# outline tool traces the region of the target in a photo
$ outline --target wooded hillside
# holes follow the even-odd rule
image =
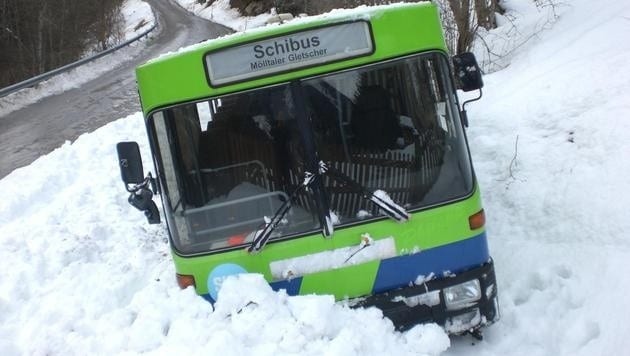
[[[124,0],[0,0],[0,88],[9,85],[74,61],[91,49],[100,50],[108,48],[122,36],[122,19],[120,8]]]
[[[89,50],[103,50],[110,47],[121,39],[123,19],[120,10],[123,0],[0,0],[0,87],[4,87],[77,60]],[[454,54],[469,50],[478,27],[491,28],[495,26],[494,13],[499,10],[498,0],[433,0],[440,6],[448,44]],[[388,0],[230,0],[231,6],[239,10],[244,16],[253,16],[266,12],[273,8],[280,13],[304,14],[315,15],[337,8],[352,8],[363,4],[374,5],[393,2]],[[211,5],[215,0],[196,0],[202,4]],[[424,0],[399,0],[407,2],[416,2]]]

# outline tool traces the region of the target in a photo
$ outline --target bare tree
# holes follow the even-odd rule
[[[477,19],[477,26],[482,27],[489,30],[496,27],[496,22],[495,13],[498,9],[498,0],[475,0],[475,12]]]
[[[98,50],[104,50],[120,40],[123,36],[121,26],[122,20],[122,15],[120,11],[120,5],[114,2],[96,1],[95,8],[97,15],[97,17],[92,28],[93,36],[97,43]]]
[[[0,88],[78,59],[89,48],[105,49],[122,37],[120,7],[124,0],[59,0],[55,2],[36,0],[0,0]]]
[[[474,14],[471,10],[471,0],[448,0],[449,5],[455,21],[457,29],[457,41],[455,49],[456,54],[468,51],[470,48],[474,39],[474,34],[477,29],[477,23],[473,19]]]

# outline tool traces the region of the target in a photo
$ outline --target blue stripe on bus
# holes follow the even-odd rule
[[[427,276],[433,273],[435,277],[440,278],[447,272],[455,274],[480,265],[490,260],[485,232],[471,238],[446,245],[425,250],[415,254],[386,259],[381,261],[375,280],[372,293],[378,293],[406,286],[415,281],[420,275]]]
[[[274,291],[278,291],[282,289],[285,289],[288,295],[298,295],[299,293],[302,281],[302,277],[296,277],[298,278],[293,278],[289,280],[283,280],[269,283]]]
[[[211,297],[209,293],[205,293],[207,294],[201,294],[201,295],[204,299],[212,304],[216,303],[215,302],[215,300]]]
[[[269,283],[271,287],[274,291],[278,291],[282,289],[285,289],[288,295],[298,295],[301,285],[302,281],[302,277],[298,277],[290,280],[283,280]],[[215,303],[215,301],[209,293],[200,295],[206,300],[213,304]]]
[[[485,232],[471,238],[446,245],[425,250],[415,254],[395,257],[382,260],[377,271],[372,293],[378,293],[406,286],[415,281],[420,275],[427,276],[432,273],[438,278],[443,276],[445,272],[458,273],[483,264],[490,259]],[[285,289],[288,295],[298,295],[302,284],[303,277],[299,277],[289,280],[283,280],[269,283],[274,291]],[[216,302],[209,294],[204,294],[203,297],[212,303]]]

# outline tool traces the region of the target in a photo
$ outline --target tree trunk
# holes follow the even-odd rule
[[[37,31],[37,37],[35,45],[36,51],[36,55],[35,57],[37,69],[36,70],[37,73],[43,73],[45,68],[45,59],[43,58],[44,54],[43,52],[44,42],[43,35],[44,37],[44,26],[46,7],[46,3],[43,3],[43,7],[40,10],[38,14]]]
[[[448,0],[457,28],[458,39],[457,40],[456,50],[457,54],[467,52],[470,48],[472,44],[476,30],[476,25],[472,25],[471,22],[472,12],[470,0]]]
[[[496,10],[497,6],[497,0],[475,0],[475,10],[477,18],[477,25],[486,29],[491,29],[496,27],[496,22],[494,14]]]

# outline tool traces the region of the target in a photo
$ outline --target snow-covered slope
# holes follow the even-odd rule
[[[214,310],[190,290],[180,291],[173,281],[174,272],[164,231],[160,226],[147,226],[141,214],[129,206],[118,175],[114,144],[122,140],[137,140],[142,146],[146,167],[151,167],[141,114],[121,119],[64,146],[0,180],[0,354],[103,354],[148,352],[158,354],[336,354],[440,354],[465,355],[626,355],[629,346],[630,279],[624,276],[630,260],[630,120],[630,73],[624,69],[630,61],[630,2],[613,0],[599,1],[577,0],[569,3],[552,29],[540,33],[512,54],[510,66],[487,77],[483,101],[470,105],[469,141],[485,202],[491,251],[495,259],[503,319],[486,330],[484,341],[473,344],[471,338],[454,338],[449,341],[437,326],[419,326],[406,333],[397,333],[376,309],[354,310],[334,304],[328,296],[289,297],[271,291],[256,275],[229,280],[221,292],[232,296]],[[250,300],[261,301],[236,314]]]
[[[259,27],[265,24],[268,19],[273,16],[271,12],[275,13],[275,9],[269,13],[263,14],[253,17],[249,17],[241,16],[238,10],[231,8],[229,0],[220,0],[210,1],[211,5],[201,4],[196,0],[174,0],[182,7],[198,16],[220,24],[230,28],[236,31],[242,31],[253,28]]]
[[[502,308],[502,322],[488,330],[486,341],[479,347],[490,354],[557,355],[622,355],[628,353],[630,325],[625,319],[630,312],[630,279],[625,276],[630,263],[630,86],[630,71],[626,70],[630,60],[630,1],[583,1],[567,2],[562,15],[550,31],[541,33],[518,51],[506,69],[486,77],[485,95],[481,103],[471,105],[469,140],[487,211],[491,250],[495,258]],[[462,355],[469,353],[468,345],[464,344]]]

